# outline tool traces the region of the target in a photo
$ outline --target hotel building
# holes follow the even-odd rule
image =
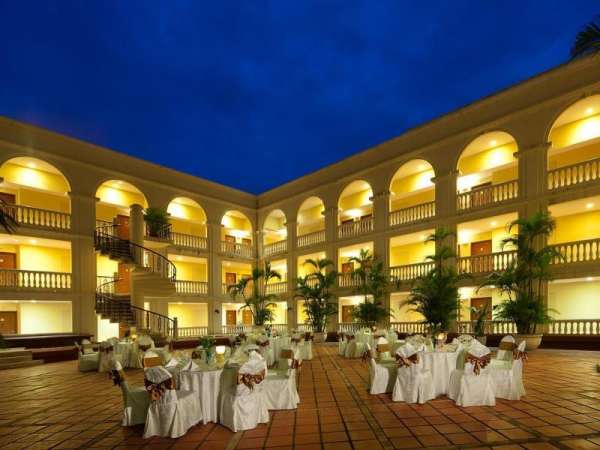
[[[558,224],[549,242],[564,254],[552,267],[555,280],[547,284],[548,306],[557,310],[545,333],[559,336],[600,335],[600,60],[595,55],[561,66],[411,130],[391,140],[257,196],[16,121],[0,117],[0,197],[19,226],[13,234],[0,233],[0,330],[4,335],[57,334],[93,334],[98,340],[121,333],[128,324],[168,333],[180,339],[237,330],[253,321],[227,293],[227,287],[267,258],[283,277],[268,288],[281,297],[275,309],[275,327],[301,327],[304,321],[302,306],[294,297],[294,278],[307,272],[306,258],[326,257],[334,261],[340,273],[338,281],[339,312],[330,325],[330,330],[350,328],[351,308],[357,303],[348,259],[365,247],[373,251],[384,263],[392,279],[399,281],[386,298],[392,312],[391,325],[401,332],[421,331],[418,317],[401,306],[413,278],[429,270],[425,257],[435,250],[423,238],[439,226],[456,231],[457,269],[473,276],[462,284],[458,328],[469,331],[470,307],[502,301],[497,289],[475,290],[487,273],[504,268],[515,254],[500,247],[510,221],[543,209],[551,212]],[[148,207],[165,208],[170,214],[170,226],[151,234],[144,225],[143,210]],[[508,331],[506,323],[489,322],[494,333]]]

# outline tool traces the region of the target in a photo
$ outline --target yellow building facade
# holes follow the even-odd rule
[[[457,269],[472,276],[461,288],[460,322],[470,322],[470,307],[501,302],[499,291],[474,289],[491,270],[501,270],[515,254],[501,245],[509,222],[541,210],[550,210],[558,225],[549,240],[565,257],[553,265],[554,281],[548,284],[548,305],[557,311],[548,333],[600,332],[600,85],[600,62],[591,56],[557,68],[411,130],[391,140],[257,196],[5,118],[0,118],[0,197],[3,209],[19,224],[13,234],[0,233],[0,320],[3,334],[87,333],[103,338],[121,331],[105,317],[106,298],[127,299],[135,311],[151,311],[153,319],[171,322],[177,317],[178,338],[231,331],[251,324],[252,320],[238,298],[233,300],[226,289],[268,259],[283,276],[269,285],[269,292],[280,296],[274,307],[275,327],[300,327],[305,320],[302,305],[293,295],[295,278],[309,272],[305,259],[327,257],[341,273],[337,288],[340,310],[329,328],[343,327],[356,300],[351,257],[366,247],[382,260],[395,284],[385,300],[392,311],[391,321],[398,330],[412,330],[420,318],[402,305],[413,279],[430,268],[425,258],[436,250],[425,238],[439,226],[456,232]],[[157,232],[144,226],[143,209],[162,208],[170,214],[168,226]],[[137,327],[155,326],[138,318]]]

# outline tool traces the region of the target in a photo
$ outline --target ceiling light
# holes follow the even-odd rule
[[[585,112],[587,113],[585,114],[591,114],[593,113],[593,109],[592,107],[588,107]]]
[[[226,264],[226,267],[230,267],[231,265],[230,261],[229,263],[228,261]]]
[[[35,245],[37,242],[37,240],[35,239],[31,239],[30,238],[29,243]]]
[[[586,208],[589,209],[593,208],[594,207],[594,203],[590,202],[586,204]]]
[[[489,143],[490,146],[493,146],[497,145],[497,141],[495,140],[491,140]]]
[[[426,236],[427,235],[421,235],[420,238],[420,240],[425,240]]]
[[[176,304],[181,305],[183,304],[183,302],[179,302]]]
[[[497,221],[493,221],[489,224],[493,227],[497,226]]]
[[[425,170],[425,168],[426,168],[424,164],[419,164],[417,167],[418,170],[421,171]]]
[[[35,163],[33,162],[29,162],[27,165],[28,167],[33,169],[37,167]]]
[[[587,276],[586,281],[591,282],[589,281],[593,281],[593,277],[588,277]]]
[[[37,301],[35,300],[31,300],[31,303],[37,303]]]
[[[176,257],[177,261],[181,261],[182,259],[182,257],[180,256],[178,256]]]

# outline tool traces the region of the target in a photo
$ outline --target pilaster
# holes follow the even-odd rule
[[[371,199],[373,203],[374,232],[381,232],[385,231],[388,227],[390,205],[389,204],[390,193],[388,189],[377,193],[372,196]]]
[[[458,171],[454,170],[437,176],[431,179],[435,186],[436,218],[446,218],[455,216],[457,211],[457,185]]]

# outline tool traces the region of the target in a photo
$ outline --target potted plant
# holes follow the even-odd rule
[[[354,307],[352,313],[354,320],[364,326],[372,329],[389,321],[390,313],[384,304],[384,299],[388,283],[388,278],[383,267],[383,263],[377,260],[373,254],[367,249],[361,249],[359,256],[350,258],[351,262],[357,263],[358,267],[352,271],[352,278],[359,283],[355,292],[363,297],[363,301]]]
[[[481,287],[488,286],[497,286],[507,298],[493,308],[495,317],[515,323],[517,331],[517,340],[525,340],[527,350],[533,350],[538,348],[542,340],[542,334],[537,327],[551,322],[550,311],[546,305],[543,285],[552,279],[550,272],[550,265],[553,261],[563,259],[562,255],[552,247],[545,245],[547,238],[554,230],[556,225],[554,220],[548,212],[538,212],[527,218],[517,219],[509,224],[509,233],[517,227],[517,232],[502,241],[502,248],[516,248],[516,255],[504,271],[490,274]]]
[[[165,210],[161,208],[156,208],[150,207],[145,209],[144,214],[144,220],[146,224],[147,235],[150,237],[163,238],[168,238],[170,226],[169,221],[169,213]]]
[[[436,251],[434,255],[427,256],[426,260],[433,263],[431,270],[423,275],[416,278],[413,282],[409,296],[402,304],[409,306],[411,311],[417,312],[423,316],[423,322],[427,324],[432,337],[442,332],[447,334],[452,322],[456,320],[460,296],[458,289],[458,282],[467,275],[459,275],[451,261],[457,256],[450,246],[444,244],[449,237],[453,236],[452,232],[444,228],[440,228],[426,238],[425,243],[434,242],[436,246]]]
[[[488,305],[486,304],[480,308],[471,307],[471,311],[477,316],[473,325],[473,333],[478,341],[482,344],[486,346],[487,338],[485,331],[485,321],[489,311]]]
[[[265,261],[263,268],[254,267],[250,277],[244,277],[238,282],[227,287],[228,291],[233,299],[241,297],[245,304],[239,310],[248,309],[252,314],[254,327],[257,331],[264,332],[264,326],[268,323],[272,322],[274,316],[273,312],[274,302],[280,298],[276,295],[267,293],[267,286],[270,280],[281,280],[281,275],[276,271],[271,269],[271,262]]]
[[[296,298],[304,300],[304,308],[307,318],[307,323],[311,325],[315,342],[324,342],[325,340],[329,318],[337,313],[338,309],[335,300],[335,295],[330,291],[335,285],[338,273],[333,269],[334,263],[328,259],[308,259],[303,263],[312,267],[314,272],[302,277],[296,278]]]

